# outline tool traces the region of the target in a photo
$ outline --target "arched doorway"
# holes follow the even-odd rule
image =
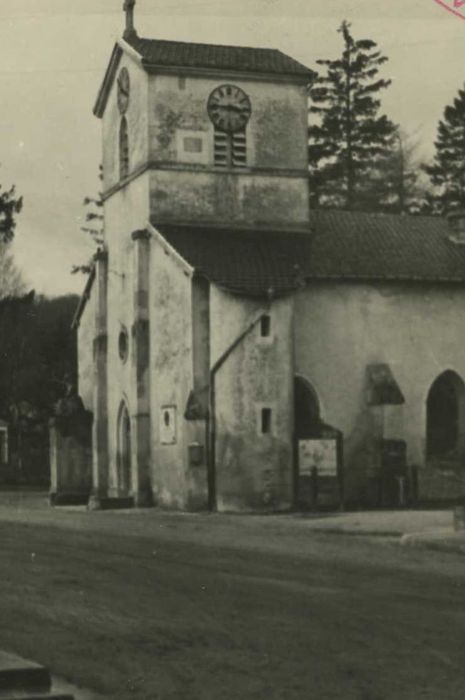
[[[299,441],[304,440],[318,439],[321,434],[322,426],[318,396],[312,386],[303,378],[296,376],[294,380],[294,506],[302,510],[307,510],[315,504],[316,496],[315,487],[310,474],[304,472],[299,462]]]
[[[427,403],[426,444],[428,458],[445,459],[456,459],[464,456],[465,400],[465,384],[458,374],[451,370],[446,370],[433,383],[428,394]]]
[[[320,438],[321,424],[320,407],[318,398],[316,393],[312,386],[302,378],[297,376],[294,380],[294,430],[296,439],[313,438]]]
[[[129,413],[125,402],[122,402],[119,412],[118,423],[117,457],[118,481],[118,490],[120,496],[128,496],[131,488],[131,429]]]

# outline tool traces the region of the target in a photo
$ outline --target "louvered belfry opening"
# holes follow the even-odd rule
[[[215,129],[214,136],[214,163],[216,167],[223,167],[242,168],[247,166],[247,154],[246,133],[245,129],[232,133],[225,132]]]

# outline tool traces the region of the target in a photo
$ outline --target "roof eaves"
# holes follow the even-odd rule
[[[297,288],[293,286],[287,286],[279,287],[276,291],[272,286],[253,289],[246,287],[233,285],[226,282],[219,282],[209,278],[205,275],[203,275],[209,282],[224,291],[232,295],[242,297],[253,299],[264,299],[273,300],[287,296],[296,292]]]
[[[171,245],[160,231],[150,222],[149,222],[147,226],[147,230],[159,241],[166,251],[174,257],[183,268],[186,273],[191,277],[196,273],[196,269],[180,254],[176,248]]]
[[[141,54],[129,43],[123,39],[118,39],[115,45],[102,83],[94,106],[93,112],[98,118],[102,118],[105,110],[111,88],[123,53],[126,53],[137,62],[142,65],[143,62]]]
[[[336,273],[306,273],[305,278],[306,282],[319,281],[323,281],[336,282],[340,281],[363,282],[403,282],[426,283],[440,283],[465,284],[465,269],[463,276],[446,276],[436,275],[432,276],[407,274],[403,275],[381,274]]]
[[[78,327],[84,310],[88,300],[89,300],[93,284],[95,277],[95,264],[90,272],[82,295],[72,321],[71,326],[73,330]]]
[[[123,48],[116,42],[105,75],[98,93],[96,101],[93,110],[94,115],[101,119],[103,116],[109,95],[117,69],[123,53]]]
[[[307,84],[312,81],[314,74],[310,69],[308,74],[303,73],[285,72],[276,73],[272,71],[262,71],[257,69],[249,70],[208,66],[199,66],[185,65],[181,63],[169,65],[160,63],[153,63],[146,59],[142,59],[141,64],[144,69],[149,73],[171,74],[181,72],[186,75],[223,76],[226,78],[230,76],[268,81],[279,82],[290,82],[302,84]]]

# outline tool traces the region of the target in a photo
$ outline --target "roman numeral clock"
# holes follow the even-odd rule
[[[215,127],[219,130],[228,133],[234,133],[245,129],[251,115],[252,108],[250,100],[246,93],[240,88],[233,85],[226,84],[215,88],[208,99],[207,110],[210,118]]]

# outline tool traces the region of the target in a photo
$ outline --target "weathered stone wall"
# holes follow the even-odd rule
[[[198,165],[213,165],[213,126],[208,116],[206,106],[210,94],[219,84],[230,83],[236,85],[247,93],[252,103],[252,113],[247,129],[248,164],[252,167],[280,169],[305,169],[307,165],[307,96],[305,86],[264,81],[229,78],[214,78],[187,76],[182,80],[176,75],[150,75],[149,94],[150,112],[149,116],[150,158],[159,162],[180,163],[192,163],[190,153],[187,159],[182,147],[183,132],[193,132],[200,137],[205,134],[205,148],[196,160]]]
[[[288,224],[305,226],[308,213],[308,193],[306,182],[298,179],[253,173],[192,172],[179,170],[152,170],[151,175],[150,205],[152,218],[156,221],[169,221],[193,223],[234,223],[251,227],[258,224],[267,225],[271,228],[275,226],[284,226]]]
[[[419,466],[419,496],[431,498],[447,492],[446,486],[439,488],[437,474],[429,477],[430,468],[425,466],[426,448],[426,400],[432,383],[445,370],[452,369],[465,379],[465,355],[462,350],[465,336],[460,319],[460,309],[465,309],[465,289],[443,285],[428,286],[417,284],[353,284],[315,283],[296,297],[295,332],[296,372],[310,382],[318,395],[324,421],[343,431],[345,440],[346,488],[348,498],[358,499],[373,467],[374,451],[373,438],[378,432],[376,413],[366,405],[366,366],[371,363],[389,363],[405,399],[402,414],[404,424],[392,438],[407,440],[407,464]],[[436,486],[429,488],[427,482]]]
[[[215,383],[216,423],[216,481],[218,510],[285,509],[292,505],[293,473],[292,427],[293,357],[292,329],[293,317],[293,302],[290,297],[273,302],[270,309],[271,337],[261,337],[260,324],[256,325],[232,353],[218,372]],[[267,306],[260,302],[236,298],[212,286],[211,295],[211,360],[212,366],[228,347]],[[261,410],[269,407],[272,412],[270,434],[261,434]]]
[[[148,158],[148,76],[132,57],[127,54],[123,54],[119,66],[117,76],[123,67],[127,68],[130,78],[130,97],[128,109],[125,115],[128,125],[130,155],[129,162],[131,172],[147,162]],[[119,136],[121,117],[117,103],[117,80],[115,80],[111,89],[102,122],[103,151],[102,158],[104,181],[104,192],[119,182]]]
[[[220,222],[225,220],[247,225],[266,224],[305,226],[308,221],[307,142],[307,99],[304,85],[228,79],[246,91],[252,102],[252,114],[247,129],[247,169],[219,169],[214,167],[213,126],[208,116],[206,107],[209,94],[223,81],[204,77],[148,76],[129,55],[123,54],[118,71],[125,66],[130,73],[131,89],[129,106],[125,116],[128,122],[130,174],[147,165],[153,169],[150,188],[151,214],[155,220],[200,221]],[[117,85],[115,81],[110,93],[103,120],[103,162],[105,191],[119,183],[119,130],[121,117],[117,104]],[[202,145],[200,153],[185,152],[183,144],[186,137],[200,139]]]
[[[195,374],[200,382],[203,374],[202,362],[194,351],[194,335],[192,315],[192,280],[187,268],[176,256],[154,239],[152,243],[151,265],[152,273],[152,285],[150,299],[151,321],[151,379],[152,393],[151,410],[153,452],[152,469],[152,482],[155,502],[165,507],[180,508],[201,508],[207,506],[207,485],[205,451],[203,460],[199,464],[189,465],[189,445],[197,443],[205,447],[205,421],[186,421],[184,415],[190,393],[194,387],[194,363],[197,367]],[[163,418],[163,409],[174,409],[175,423],[174,437],[171,444],[162,444],[161,425]],[[196,332],[198,352],[205,352],[205,331]],[[205,303],[200,300],[198,314],[205,312]]]
[[[105,202],[105,216],[107,243],[109,252],[108,263],[108,411],[110,468],[109,483],[111,496],[118,494],[117,472],[117,426],[119,410],[123,399],[127,404],[130,416],[135,415],[135,393],[137,388],[133,366],[132,326],[134,319],[134,242],[131,237],[132,232],[146,228],[148,217],[148,175],[144,174],[128,186],[121,189]],[[127,361],[122,361],[119,354],[119,334],[123,330],[127,331],[129,342]]]
[[[77,333],[78,355],[78,392],[87,411],[93,411],[94,366],[93,353],[93,343],[95,335],[95,295],[91,289],[80,319]]]
[[[151,162],[161,168],[152,174],[151,189],[151,213],[156,220],[233,221],[248,224],[273,222],[305,225],[308,219],[307,146],[307,99],[304,86],[248,80],[220,79],[155,75],[150,77],[149,94],[149,146]],[[231,169],[222,172],[214,168],[213,138],[214,128],[208,116],[206,107],[209,95],[217,85],[226,82],[234,83],[248,94],[252,103],[252,113],[247,129],[247,170]],[[198,153],[186,152],[183,146],[185,137],[200,139],[201,149]]]

